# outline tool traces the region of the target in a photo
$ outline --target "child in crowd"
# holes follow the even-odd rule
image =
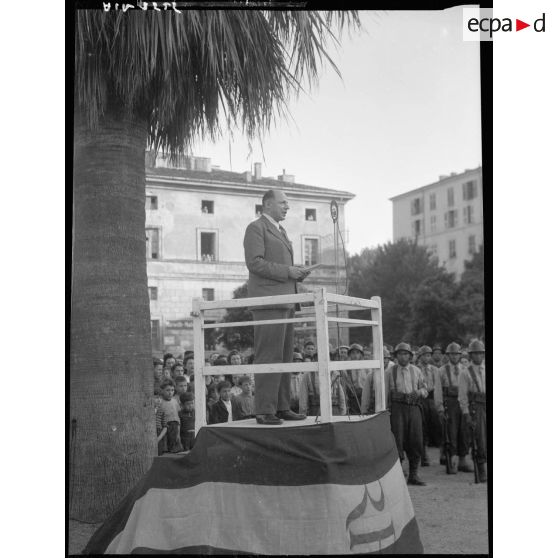
[[[243,391],[240,385],[240,378],[242,378],[238,375],[232,375],[232,383],[231,394],[233,398],[240,395]]]
[[[232,422],[233,419],[232,414],[232,405],[230,397],[231,384],[227,381],[223,381],[218,384],[217,389],[219,400],[214,403],[210,408],[209,415],[209,424],[214,424],[226,422]]]
[[[181,362],[177,361],[173,366],[171,369],[171,376],[176,382],[176,377],[180,376],[184,376],[184,367]]]
[[[173,398],[174,392],[174,382],[169,379],[165,379],[161,384],[160,389],[162,400],[159,406],[156,417],[157,425],[157,433],[160,442],[167,442],[160,445],[159,449],[160,453],[168,452],[175,453],[183,451],[180,439],[180,420],[179,416],[180,406],[179,402]],[[166,428],[166,434],[162,433]]]
[[[233,420],[241,420],[255,417],[254,404],[254,399],[251,392],[251,382],[249,376],[242,376],[239,380],[241,391],[241,393],[233,398],[232,402],[233,416]]]
[[[174,398],[180,403],[180,396],[187,392],[188,384],[187,378],[181,375],[176,377],[174,381],[175,383],[175,393]]]
[[[180,424],[180,437],[182,446],[185,451],[189,451],[194,446],[195,432],[195,423],[194,394],[187,392],[180,395],[180,402],[182,406],[182,410],[179,412]]]
[[[163,361],[160,359],[153,359],[154,373],[154,395],[159,395],[159,387],[161,382],[163,378]]]

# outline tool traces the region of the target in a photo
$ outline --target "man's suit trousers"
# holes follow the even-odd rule
[[[294,328],[292,323],[254,326],[254,364],[275,363],[293,363]],[[278,411],[285,411],[290,409],[290,388],[291,373],[255,374],[255,415],[274,414]],[[290,318],[294,317],[294,308],[273,308],[271,309],[252,309],[254,320],[260,320]]]

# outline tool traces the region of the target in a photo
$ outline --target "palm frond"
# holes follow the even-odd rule
[[[90,127],[95,127],[110,103],[126,111],[132,111],[145,118],[149,146],[170,152],[173,157],[184,152],[198,138],[219,138],[223,121],[229,130],[240,129],[250,140],[260,136],[276,119],[288,117],[288,102],[303,90],[316,84],[321,66],[326,63],[339,72],[327,50],[329,43],[338,44],[338,36],[346,29],[360,29],[359,13],[352,11],[327,12],[297,11],[188,10],[181,13],[160,11],[107,12],[80,10],[77,14],[75,45],[75,106]]]

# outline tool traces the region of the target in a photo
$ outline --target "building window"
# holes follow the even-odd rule
[[[413,231],[415,236],[417,236],[421,234],[421,222],[420,220],[417,220],[413,221]]]
[[[430,217],[430,225],[431,231],[432,233],[436,232],[436,216],[434,215]]]
[[[436,208],[436,195],[435,193],[431,193],[429,197],[430,203],[429,201],[430,209],[431,210],[435,210]]]
[[[158,200],[157,196],[148,195],[146,198],[146,210],[157,210],[158,208]]]
[[[468,238],[468,253],[471,255],[475,253],[476,251],[475,235],[470,235]]]
[[[316,209],[308,209],[308,207],[305,211],[305,217],[306,221],[316,221]]]
[[[416,215],[422,213],[422,209],[421,198],[416,198],[412,200],[411,205],[411,215]]]
[[[212,288],[202,288],[202,297],[204,301],[214,301],[215,299],[215,290]]]
[[[148,287],[149,293],[149,299],[152,300],[157,300],[158,298],[158,288],[156,287]]]
[[[456,241],[454,240],[450,240],[449,243],[449,258],[452,259],[456,258],[457,257],[456,250]]]
[[[473,206],[466,206],[463,211],[464,215],[464,223],[467,224],[472,224],[473,222]]]
[[[201,209],[202,213],[207,214],[214,214],[214,201],[202,200],[201,205]]]
[[[447,193],[448,207],[452,207],[454,204],[454,192],[453,187],[449,187],[451,188],[448,188]]]
[[[262,215],[263,210],[263,206],[260,204],[256,204],[255,207],[255,215],[258,217]]]
[[[151,320],[151,340],[152,348],[160,348],[161,342],[160,320]]]
[[[200,232],[200,237],[199,241],[200,251],[199,258],[203,261],[217,261],[217,232]]]
[[[477,182],[475,180],[466,182],[462,185],[463,191],[463,200],[467,201],[476,198],[478,193]]]
[[[318,263],[318,238],[304,238],[304,265],[307,266],[314,265]]]
[[[457,211],[455,210],[451,210],[445,213],[445,227],[448,228],[455,228],[457,225]]]
[[[155,228],[146,228],[146,255],[147,259],[160,259],[160,240],[159,229]]]

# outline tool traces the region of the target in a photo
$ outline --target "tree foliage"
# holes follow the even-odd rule
[[[403,239],[393,243],[391,242],[377,247],[363,250],[361,254],[352,256],[349,260],[350,295],[362,298],[369,298],[373,296],[380,296],[382,300],[382,318],[384,339],[391,344],[395,344],[403,339],[408,332],[411,315],[411,305],[419,284],[426,278],[436,276],[440,273],[440,268],[425,248],[412,241]],[[359,328],[356,336],[364,334],[365,338],[358,337],[362,342],[369,342],[369,332]],[[360,311],[358,315],[365,315]]]
[[[476,252],[470,261],[465,262],[465,269],[461,277],[458,294],[458,313],[461,330],[466,333],[468,338],[484,338],[485,329],[484,278],[484,247],[481,245],[478,252]]]
[[[253,346],[254,340],[254,330],[253,326],[240,327],[220,328],[214,330],[212,341],[217,343],[221,343],[229,350],[244,350]],[[251,312],[246,308],[228,308],[222,322],[240,322],[254,320]],[[247,283],[245,283],[233,291],[233,299],[247,298]]]
[[[214,138],[220,135],[223,122],[230,129],[237,128],[251,140],[278,118],[288,115],[288,102],[307,85],[311,87],[317,83],[320,68],[325,60],[339,73],[326,49],[328,41],[338,42],[335,32],[361,27],[357,11],[188,10],[179,14],[173,11],[123,11],[79,10],[76,16],[75,57],[75,105],[91,129],[97,126],[111,99],[146,122],[149,145],[153,150],[168,150],[173,157],[198,138]]]
[[[380,296],[382,300],[382,313],[384,342],[394,345],[403,340],[417,345],[439,343],[446,344],[454,340],[464,344],[474,337],[484,337],[484,255],[482,247],[466,265],[460,281],[456,281],[455,276],[439,266],[437,260],[423,247],[410,240],[401,240],[373,248],[365,248],[361,253],[350,258],[349,265],[350,295],[362,298]],[[370,332],[368,328],[354,328],[351,332],[351,341],[370,343]],[[355,312],[353,316],[366,317],[364,312]]]

